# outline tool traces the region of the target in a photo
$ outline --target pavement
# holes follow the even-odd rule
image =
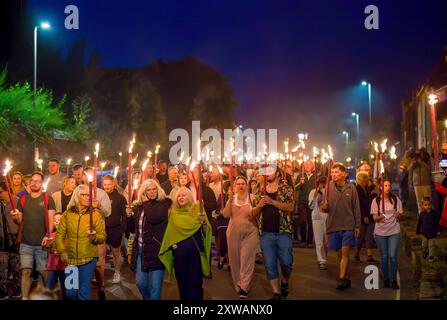
[[[336,262],[336,256],[334,252],[329,254],[327,266],[328,270],[319,270],[317,265],[315,249],[311,248],[293,248],[294,262],[293,271],[290,281],[290,292],[288,300],[407,300],[416,299],[416,288],[414,284],[411,262],[401,248],[399,256],[399,272],[400,290],[382,289],[382,278],[379,283],[380,289],[376,290],[369,290],[365,288],[364,281],[367,276],[364,272],[366,265],[366,255],[361,256],[362,261],[358,262],[352,260],[350,270],[352,287],[342,292],[335,289],[338,273],[338,266]],[[110,263],[112,259],[108,259],[106,267],[106,296],[108,300],[140,300],[141,296],[135,284],[135,274],[130,270],[129,265],[124,264],[122,270],[121,284],[112,284],[113,270]],[[234,290],[230,272],[225,269],[219,270],[213,260],[212,271],[213,279],[204,279],[205,300],[229,300],[240,299]],[[272,296],[270,286],[266,278],[263,264],[257,264],[252,283],[252,288],[248,298],[254,300],[266,300]],[[171,279],[165,279],[162,295],[163,300],[179,300],[175,276]],[[380,255],[376,249],[374,256],[378,260]],[[93,290],[93,298],[97,296],[95,290]]]

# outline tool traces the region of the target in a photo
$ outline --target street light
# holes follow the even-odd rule
[[[34,29],[34,64],[33,85],[33,106],[35,109],[36,105],[36,101],[37,81],[37,32],[39,28],[45,29],[49,29],[51,27],[49,23],[47,22],[42,22],[39,26],[35,26]],[[36,163],[36,161],[38,157],[39,151],[35,143],[34,144],[34,166]]]
[[[436,114],[435,105],[439,100],[438,96],[434,94],[430,94],[428,98],[429,98],[430,109],[431,117],[432,141],[432,145],[434,158],[434,165],[435,171],[437,171],[439,167],[439,163],[438,144],[437,129],[436,124]]]
[[[35,26],[34,29],[34,72],[33,91],[33,102],[34,108],[36,105],[36,97],[37,79],[37,32],[39,28],[41,28],[45,30],[51,28],[50,24],[47,22],[42,22],[39,26]]]
[[[371,83],[364,81],[360,84],[362,84],[362,86],[367,86],[368,88],[368,92],[369,110],[369,129],[371,130],[372,117],[371,108],[371,91],[372,91],[371,87]]]
[[[349,142],[349,133],[347,131],[343,131],[342,133],[345,137],[346,139],[346,143],[348,146]]]
[[[359,121],[359,114],[354,112],[351,114],[356,120],[356,127],[357,131],[356,148],[358,149],[360,144],[360,138]],[[356,165],[358,164],[357,159],[358,161],[358,157],[356,155],[355,159]],[[358,152],[358,150],[356,151]]]

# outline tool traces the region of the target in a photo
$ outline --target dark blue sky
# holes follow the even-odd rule
[[[394,0],[381,1],[341,0],[288,1],[284,0],[233,0],[211,1],[163,0],[127,1],[29,0],[28,4],[35,16],[51,20],[56,27],[52,36],[61,48],[68,46],[81,34],[87,36],[91,48],[100,51],[104,67],[141,67],[156,59],[177,59],[193,55],[215,67],[227,76],[234,89],[238,103],[237,121],[247,127],[260,128],[280,128],[280,135],[294,137],[298,130],[320,135],[317,142],[342,140],[340,132],[346,129],[354,135],[353,119],[348,117],[352,111],[361,112],[361,126],[367,124],[367,89],[359,85],[363,78],[373,83],[373,111],[374,115],[389,114],[400,121],[400,102],[428,77],[441,60],[443,45],[447,43],[447,0],[414,1]],[[76,4],[80,11],[80,31],[63,30],[64,7],[70,4]],[[380,30],[367,31],[364,27],[364,8],[369,4],[378,5],[380,12]],[[373,123],[380,125],[378,116]]]

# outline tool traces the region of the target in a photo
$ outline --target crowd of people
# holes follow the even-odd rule
[[[400,289],[397,279],[400,224],[407,195],[402,183],[404,172],[415,189],[420,214],[417,231],[422,234],[425,257],[432,261],[434,257],[433,249],[440,216],[431,199],[431,184],[428,180],[426,164],[420,155],[406,163],[401,161],[400,189],[399,196],[393,193],[391,180],[375,179],[372,167],[365,161],[357,168],[355,184],[348,182],[348,170],[342,163],[324,164],[308,160],[300,167],[288,161],[263,168],[245,163],[237,166],[224,165],[222,174],[217,166],[211,169],[199,166],[182,170],[163,161],[134,174],[129,183],[138,178],[139,185],[130,196],[127,183],[112,175],[98,176],[98,184],[90,189],[88,177],[96,174],[92,167],[73,166],[70,175],[62,174],[58,159],[50,159],[47,164],[48,176],[39,171],[26,175],[16,171],[11,174],[10,197],[5,183],[0,183],[1,214],[0,297],[31,299],[32,280],[40,279],[49,290],[60,284],[61,299],[91,300],[92,280],[96,282],[98,299],[106,300],[104,276],[107,252],[112,253],[114,273],[112,283],[121,283],[121,268],[127,263],[135,274],[135,282],[144,300],[161,300],[164,278],[175,276],[181,300],[200,300],[204,298],[203,277],[212,277],[211,266],[214,260],[220,270],[225,267],[231,274],[235,294],[242,298],[249,296],[256,263],[262,263],[271,288],[272,300],[287,299],[294,260],[293,247],[295,239],[301,248],[314,248],[318,270],[327,270],[328,249],[337,251],[339,274],[335,288],[342,291],[351,287],[349,268],[352,250],[356,250],[353,258],[360,262],[362,249],[366,249],[367,263],[379,263],[374,257],[374,249],[378,246],[384,288]],[[77,266],[79,284],[76,289],[64,287],[66,266]],[[437,181],[435,189],[447,195],[447,188]]]

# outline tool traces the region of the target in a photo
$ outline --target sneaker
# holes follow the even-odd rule
[[[371,256],[368,256],[367,261],[369,263],[376,264],[380,263]]]
[[[360,256],[357,254],[355,254],[354,260],[356,261],[360,261]]]
[[[384,283],[383,288],[390,288],[390,286],[391,288],[390,281],[391,280],[387,279],[383,281],[385,282]]]
[[[240,289],[238,293],[239,294],[239,298],[241,299],[245,299],[248,298],[248,293],[245,291],[241,289]]]
[[[434,256],[429,256],[428,258],[428,262],[433,262],[435,260]]]
[[[289,293],[289,284],[287,283],[283,283],[285,282],[281,281],[281,294],[282,298],[286,299]]]
[[[343,278],[345,279],[339,279],[338,285],[337,285],[336,289],[342,291],[351,287],[351,280],[349,279]]]
[[[112,282],[113,283],[115,284],[120,283],[121,279],[120,278],[120,274],[119,272],[115,272],[113,277]]]
[[[328,269],[325,263],[320,263],[319,266],[319,270],[327,270]]]
[[[0,289],[0,300],[3,300],[8,299],[9,296],[8,295],[7,291],[6,291],[2,289]]]
[[[105,291],[103,290],[99,290],[98,293],[98,300],[102,300],[102,301],[106,300]]]
[[[399,290],[400,288],[396,280],[395,279],[392,283],[391,288],[395,290]]]
[[[275,293],[270,300],[283,300],[283,298],[281,294],[277,293]]]

